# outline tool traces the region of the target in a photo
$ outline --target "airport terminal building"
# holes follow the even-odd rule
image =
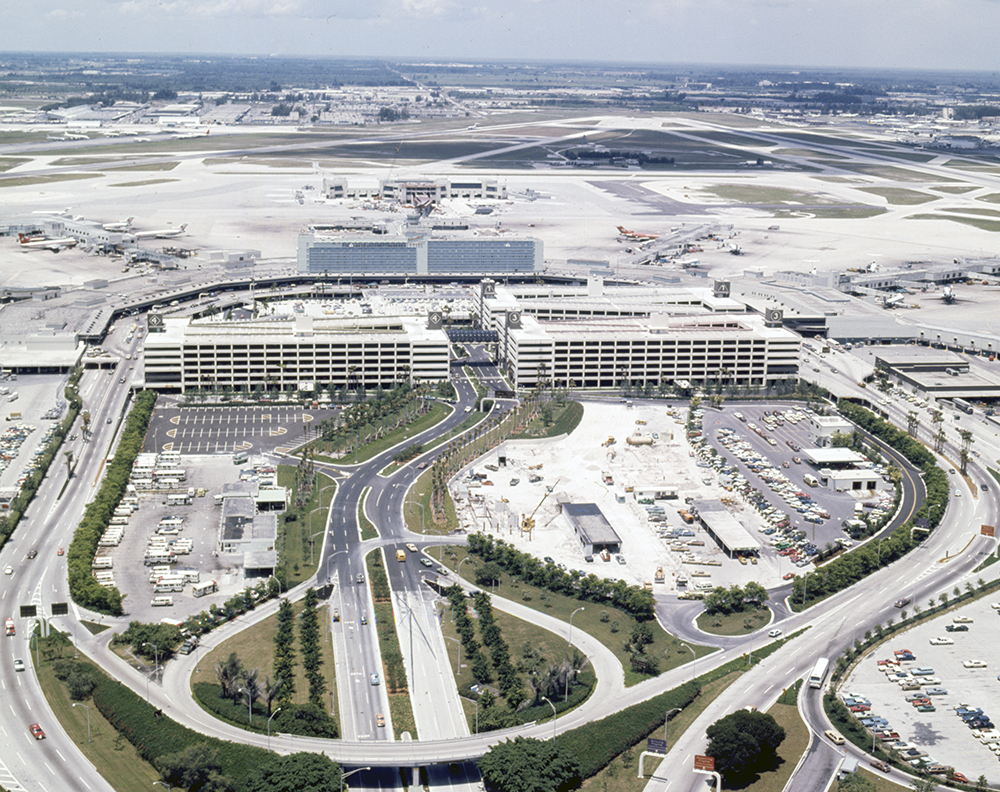
[[[213,321],[163,317],[163,332],[150,332],[145,343],[145,386],[159,390],[183,392],[201,388],[221,389],[228,387],[237,392],[259,390],[312,390],[319,387],[390,388],[399,382],[435,382],[445,380],[449,377],[449,341],[441,328],[429,329],[425,319],[404,317],[323,318],[298,316],[244,320]]]
[[[543,245],[540,239],[503,235],[484,237],[474,236],[434,236],[426,232],[414,235],[397,235],[345,232],[335,235],[300,234],[298,238],[297,265],[299,273],[328,274],[332,276],[431,275],[463,275],[476,274],[498,276],[538,272],[543,267]]]

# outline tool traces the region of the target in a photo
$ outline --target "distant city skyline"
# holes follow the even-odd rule
[[[743,0],[639,0],[618,4],[595,0],[486,0],[469,4],[456,0],[123,0],[37,0],[0,33],[0,51],[141,52],[275,56],[368,57],[390,59],[467,60],[558,60],[825,68],[966,70],[989,71],[996,69],[995,36],[1000,27],[1000,0]]]

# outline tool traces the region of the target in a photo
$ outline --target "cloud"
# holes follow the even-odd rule
[[[84,14],[77,10],[69,10],[61,8],[56,8],[47,12],[45,15],[47,19],[55,21],[62,21],[84,17]]]
[[[262,18],[274,16],[301,16],[305,10],[303,0],[173,0],[166,2],[159,0],[127,0],[119,5],[119,10],[126,14],[149,16],[157,14],[170,16],[181,15],[186,17],[243,19]]]

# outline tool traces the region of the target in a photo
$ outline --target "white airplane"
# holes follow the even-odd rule
[[[179,236],[183,234],[188,224],[182,224],[179,228],[171,229],[164,229],[151,231],[135,232],[134,235],[137,239],[152,238],[170,238]]]
[[[90,140],[89,136],[84,134],[74,133],[67,132],[64,136],[64,140],[70,141],[85,140]]]
[[[134,217],[130,217],[125,220],[126,221],[109,223],[103,225],[104,230],[115,232],[126,232],[130,230]]]
[[[78,244],[78,240],[73,237],[66,237],[50,239],[41,239],[28,237],[19,233],[19,242],[22,249],[46,249],[58,252],[64,249],[73,247]]]

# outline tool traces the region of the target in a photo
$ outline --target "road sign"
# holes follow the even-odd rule
[[[665,740],[649,738],[651,739],[647,739],[647,751],[651,753],[664,755],[667,753]]]
[[[714,757],[702,755],[695,755],[694,760],[694,769],[703,771],[714,772],[715,762]]]
[[[994,537],[995,533],[995,529],[994,526],[984,524],[981,527],[981,534],[990,537]]]
[[[68,615],[68,603],[64,602],[58,603],[51,603],[51,616],[63,616]]]

